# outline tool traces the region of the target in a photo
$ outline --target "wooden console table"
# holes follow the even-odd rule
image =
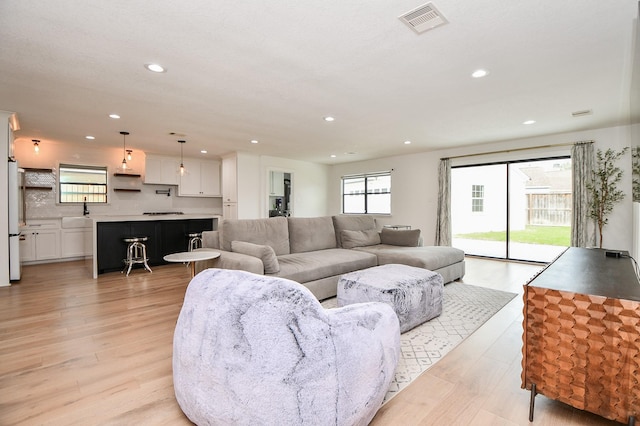
[[[612,420],[633,425],[640,411],[640,286],[631,260],[625,251],[620,258],[604,256],[606,251],[599,249],[569,248],[551,264],[524,286],[522,388],[532,390],[529,420],[533,421],[534,398],[537,393],[580,409],[591,412]]]

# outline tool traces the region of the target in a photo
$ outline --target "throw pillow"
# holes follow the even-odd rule
[[[380,237],[378,232],[374,229],[360,231],[344,230],[341,233],[342,247],[346,249],[351,249],[349,248],[368,246],[380,244]]]
[[[279,264],[275,252],[272,247],[265,245],[261,245],[240,241],[231,241],[231,251],[248,255],[259,258],[262,260],[264,267],[264,273],[269,274],[280,272]]]
[[[400,230],[385,228],[383,228],[381,234],[381,240],[382,244],[401,246],[417,247],[419,243],[420,233],[420,229],[406,230]]]

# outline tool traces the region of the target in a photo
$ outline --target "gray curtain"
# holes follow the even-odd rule
[[[589,217],[589,205],[590,197],[586,185],[592,178],[592,172],[594,165],[594,148],[592,142],[581,142],[573,145],[571,153],[572,161],[573,197],[573,201],[571,241],[571,246],[578,247],[586,247],[595,246],[595,224],[593,219]]]
[[[450,192],[451,182],[451,174],[450,159],[447,158],[440,161],[438,176],[439,189],[438,198],[437,225],[436,230],[435,245],[440,246],[451,246],[452,241],[451,222],[451,196]]]

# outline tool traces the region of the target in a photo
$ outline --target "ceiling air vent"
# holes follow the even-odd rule
[[[428,3],[399,16],[399,19],[407,25],[417,33],[419,34],[448,23],[446,19],[435,7],[432,3]]]
[[[591,110],[582,110],[580,111],[571,112],[573,117],[578,117],[588,115],[590,115],[594,112]]]

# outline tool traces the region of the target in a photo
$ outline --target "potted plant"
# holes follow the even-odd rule
[[[624,147],[619,153],[609,148],[604,153],[598,148],[596,158],[596,166],[592,173],[592,177],[591,182],[587,183],[587,188],[591,196],[589,208],[589,216],[595,220],[597,224],[599,233],[599,247],[602,248],[603,244],[603,228],[608,222],[608,215],[612,212],[615,205],[625,198],[625,192],[617,188],[617,185],[621,179],[623,172],[615,163],[620,158],[627,152],[628,147]]]

